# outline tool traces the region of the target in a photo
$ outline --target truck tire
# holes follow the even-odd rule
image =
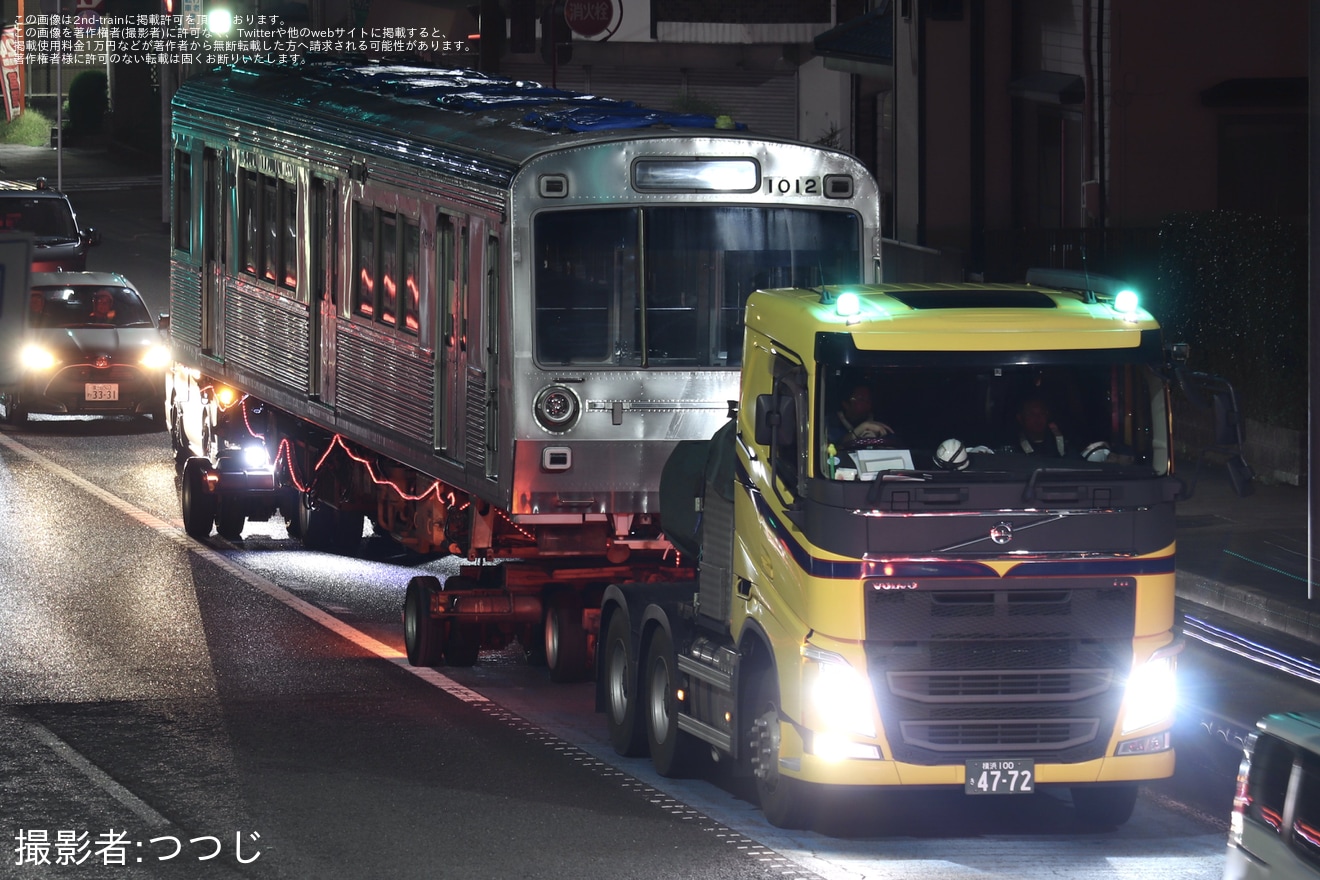
[[[778,683],[773,668],[762,671],[756,686],[756,697],[749,715],[751,722],[749,745],[755,785],[762,811],[768,821],[777,827],[789,829],[806,827],[814,814],[813,787],[807,783],[780,775],[780,720]]]
[[[647,744],[637,707],[639,696],[636,662],[632,642],[632,636],[626,613],[617,610],[610,619],[604,644],[602,670],[606,700],[606,717],[612,746],[618,755],[632,757],[644,755]]]
[[[561,589],[549,597],[544,626],[545,657],[551,680],[557,682],[573,682],[583,680],[586,672],[586,635],[582,625],[582,608],[581,599],[577,593]]]
[[[206,475],[212,468],[208,459],[200,457],[190,457],[184,465],[181,478],[181,510],[185,531],[191,537],[198,540],[204,540],[210,536],[217,510],[217,498],[205,488]]]
[[[440,662],[442,645],[441,640],[441,625],[431,617],[430,606],[432,594],[440,589],[437,577],[426,575],[411,577],[407,587],[403,611],[405,648],[410,665],[418,667],[434,667]]]
[[[1140,789],[1137,782],[1110,786],[1073,786],[1071,791],[1076,817],[1084,825],[1090,828],[1111,829],[1125,824],[1132,816]]]
[[[237,541],[241,539],[246,518],[237,499],[231,498],[219,498],[215,515],[216,532],[223,538],[229,541]]]
[[[690,773],[695,757],[697,741],[678,728],[677,663],[670,635],[662,628],[657,628],[648,647],[644,667],[644,723],[648,746],[653,766],[660,775],[672,778],[681,777]]]

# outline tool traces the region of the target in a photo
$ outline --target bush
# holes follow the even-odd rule
[[[75,134],[92,134],[100,131],[108,106],[108,93],[107,78],[104,70],[85,70],[77,75],[70,84],[68,92],[68,129]]]
[[[50,135],[52,123],[45,115],[28,107],[12,121],[0,121],[0,143],[33,146],[48,146],[50,142]]]
[[[1227,211],[1176,213],[1161,224],[1158,293],[1153,311],[1162,324],[1166,341],[1191,343],[1191,368],[1224,376],[1234,384],[1246,416],[1260,422],[1295,430],[1306,429],[1308,375],[1307,226],[1278,218]]]

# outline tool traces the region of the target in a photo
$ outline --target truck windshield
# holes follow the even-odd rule
[[[1008,364],[940,365],[934,356],[924,365],[866,368],[855,365],[822,370],[818,437],[819,476],[853,478],[868,479],[887,470],[958,471],[970,479],[1028,478],[1039,467],[1122,470],[1123,476],[1167,474],[1169,467],[1168,423],[1164,380],[1150,365],[1083,356],[1071,363],[1065,352],[1045,366]],[[830,462],[829,447],[833,446],[835,463]]]
[[[862,225],[857,215],[849,211],[775,207],[679,206],[648,208],[606,208],[542,212],[534,219],[534,260],[535,357],[543,365],[583,365],[705,367],[739,367],[742,355],[743,307],[750,292],[762,288],[860,282]]]

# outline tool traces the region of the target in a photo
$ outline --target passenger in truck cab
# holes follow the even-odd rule
[[[894,431],[890,426],[876,418],[873,409],[872,393],[870,387],[862,382],[853,386],[848,396],[841,404],[835,415],[829,431],[830,442],[837,447],[844,448],[854,445],[859,441],[881,438],[893,435]]]
[[[1019,427],[1019,434],[1017,446],[1022,452],[1050,457],[1064,457],[1066,448],[1066,443],[1060,428],[1053,420],[1048,405],[1040,397],[1032,397],[1025,400],[1019,408],[1017,419]]]

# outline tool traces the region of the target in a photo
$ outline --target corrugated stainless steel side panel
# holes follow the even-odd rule
[[[389,338],[352,330],[341,323],[336,339],[336,408],[340,413],[418,444],[430,445],[433,414],[433,365],[430,359],[413,347],[404,347]]]
[[[170,285],[171,294],[170,313],[170,332],[174,339],[181,343],[199,347],[201,343],[201,276],[198,269],[176,262],[171,264]]]
[[[466,417],[466,463],[472,470],[484,471],[486,467],[487,437],[487,419],[488,409],[486,395],[486,377],[484,371],[469,369],[467,374],[465,411]]]
[[[257,289],[242,285],[229,288],[224,300],[225,340],[225,358],[228,363],[283,386],[305,392],[308,387],[310,347],[308,306],[300,303],[267,294]]]

